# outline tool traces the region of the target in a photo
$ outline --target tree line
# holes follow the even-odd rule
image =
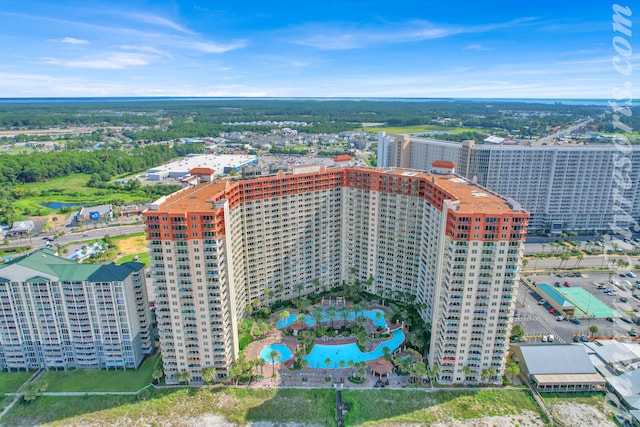
[[[178,157],[193,153],[204,153],[204,146],[200,144],[177,144],[172,146],[166,145],[157,145],[133,149],[129,151],[113,150],[40,152],[25,156],[17,155],[10,155],[0,156],[0,185],[14,185],[33,182],[40,182],[71,175],[77,173],[98,174],[102,181],[107,181],[116,176],[145,170],[151,167],[159,165]]]

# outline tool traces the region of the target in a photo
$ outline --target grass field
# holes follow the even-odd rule
[[[160,356],[157,355],[152,358],[147,359],[138,370],[116,371],[112,370],[108,371],[102,370],[82,369],[67,371],[51,371],[47,372],[43,375],[42,380],[48,383],[47,391],[52,392],[82,392],[105,391],[137,391],[150,384],[152,379],[151,375],[156,366],[160,361]]]
[[[455,127],[436,125],[419,125],[417,126],[375,127],[367,127],[363,129],[367,132],[375,134],[380,131],[384,131],[388,134],[412,134],[428,132],[449,132],[455,134],[466,132],[477,132],[489,135],[491,133],[484,129],[460,127]],[[446,138],[446,134],[441,134],[439,137]],[[434,137],[438,137],[437,133]]]
[[[40,203],[49,203],[54,202],[96,205],[108,203],[112,200],[118,199],[125,203],[133,203],[144,198],[140,194],[122,191],[117,191],[113,189],[104,189],[89,187],[85,186],[91,176],[87,174],[76,174],[65,177],[54,179],[46,182],[28,183],[21,186],[24,195],[14,202],[14,206],[20,211],[27,210],[31,212],[35,212],[39,210],[44,216],[56,211],[41,206]]]
[[[0,394],[16,392],[20,386],[30,378],[35,372],[2,372],[0,375]]]
[[[201,417],[207,414],[220,416],[229,421],[242,424],[263,421],[277,424],[303,422],[307,425],[335,426],[335,391],[331,389],[254,389],[232,388],[198,389],[179,389],[151,391],[147,396],[130,396],[41,397],[29,404],[19,403],[2,419],[4,425],[29,425],[48,422],[54,425],[186,425],[203,424]],[[495,416],[511,415],[517,424],[518,415],[526,413],[540,414],[537,407],[527,390],[490,390],[475,392],[461,390],[443,391],[431,393],[420,390],[343,390],[343,400],[351,406],[345,417],[345,425],[351,426],[370,425],[396,425],[446,423],[454,419],[462,420]]]
[[[20,426],[47,423],[55,425],[97,425],[114,426],[145,425],[195,425],[198,417],[204,414],[216,414],[230,421],[243,424],[258,421],[270,421],[276,423],[301,422],[318,425],[335,426],[335,390],[253,389],[220,388],[216,389],[190,389],[186,389],[154,391],[145,401],[132,396],[96,396],[55,398],[51,397],[41,397],[29,404],[20,402],[1,420],[4,425]]]
[[[461,390],[443,391],[432,393],[416,390],[388,390],[343,391],[343,401],[350,404],[350,409],[345,415],[345,425],[401,425],[415,423],[426,425],[434,423],[445,423],[453,418],[461,420],[494,416],[517,415],[527,410],[539,413],[539,409],[527,390],[502,391],[492,390],[473,392]]]
[[[144,263],[147,268],[150,267],[149,259],[149,255],[148,252],[142,252],[140,253],[132,254],[123,256],[118,259],[117,262],[118,264],[122,264],[126,262],[134,261],[134,259],[136,256],[138,257],[137,262]]]

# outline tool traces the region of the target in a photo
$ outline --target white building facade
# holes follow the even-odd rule
[[[575,230],[599,232],[634,227],[640,219],[640,146],[618,146],[613,144],[529,146],[482,144],[478,146],[471,141],[461,143],[441,141],[399,135],[395,140],[386,135],[388,166],[401,167],[428,171],[435,160],[444,160],[456,163],[460,174],[500,194],[518,201],[530,214],[529,229],[556,233]]]
[[[80,264],[55,256],[53,250],[43,249],[0,266],[0,369],[9,370],[90,368],[109,369],[136,369],[146,355],[151,353],[154,349],[151,333],[151,319],[146,292],[144,265],[132,262],[121,265],[90,265]]]
[[[247,312],[281,301],[319,292],[347,283],[359,284],[366,292],[417,303],[423,320],[433,328],[429,363],[440,366],[440,381],[450,384],[473,379],[463,375],[464,366],[471,365],[478,381],[481,370],[494,368],[492,381],[497,381],[504,372],[504,358],[515,300],[515,292],[528,214],[520,207],[451,173],[433,175],[394,169],[316,167],[310,170],[240,181],[202,184],[159,200],[144,213],[156,291],[156,309],[165,373],[169,382],[186,371],[193,382],[202,381],[202,368],[215,367],[219,379],[224,379],[239,353],[237,328]],[[480,349],[470,344],[482,333],[484,338]]]

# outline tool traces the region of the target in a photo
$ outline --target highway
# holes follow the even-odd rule
[[[532,144],[533,146],[548,145],[552,142],[572,133],[576,130],[587,125],[593,121],[593,118],[588,118],[570,126],[569,127],[560,129],[556,132],[538,140],[534,141]]]

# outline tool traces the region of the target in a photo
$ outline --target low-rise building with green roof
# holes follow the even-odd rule
[[[144,265],[137,262],[129,262],[121,265],[80,264],[57,256],[53,250],[42,249],[0,265],[0,370],[40,369],[99,368],[107,369],[118,368],[134,369],[138,367],[145,355],[154,351],[151,333],[151,319],[145,281]]]

